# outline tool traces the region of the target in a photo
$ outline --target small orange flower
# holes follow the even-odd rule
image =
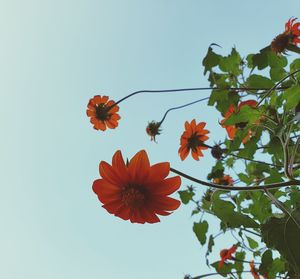
[[[99,167],[101,178],[94,181],[93,186],[93,190],[97,195],[104,208],[110,213],[125,220],[129,220],[133,223],[155,223],[160,221],[156,214],[165,216],[169,214],[180,206],[180,201],[167,196],[179,189],[182,179],[178,176],[167,178],[170,170],[170,164],[167,162],[160,163],[150,166],[149,160],[146,152],[142,150],[133,157],[127,165],[124,162],[121,151],[117,151],[112,158],[112,166],[102,160]]]
[[[219,269],[223,266],[225,261],[228,260],[232,259],[233,258],[232,255],[237,250],[238,246],[238,245],[234,244],[236,245],[234,245],[229,249],[224,249],[220,251],[220,254],[221,260],[218,265]]]
[[[247,100],[249,101],[244,101],[239,104],[237,110],[236,108],[232,103],[229,108],[226,113],[225,112],[224,118],[221,122],[222,125],[232,114],[238,113],[241,108],[246,105],[248,106],[255,107],[256,107],[257,103],[255,100]],[[230,125],[228,126],[224,124],[224,125],[221,126],[226,129],[228,136],[231,140],[234,139],[235,135],[238,130],[239,129],[243,129],[247,124],[247,122],[239,122],[241,123],[237,123],[234,125]],[[243,140],[243,143],[245,143],[250,139],[251,133],[251,129],[250,131],[249,129],[248,134]]]
[[[146,133],[150,136],[151,140],[152,141],[156,142],[156,136],[159,135],[160,135],[161,131],[160,127],[161,123],[160,122],[152,121],[149,123],[148,124],[146,128]]]
[[[289,44],[297,45],[300,41],[300,31],[299,26],[300,28],[300,23],[298,22],[294,22],[298,19],[296,18],[290,18],[285,24],[285,31],[281,34],[279,35],[272,41],[271,46],[272,51],[276,52],[277,53],[284,53]]]
[[[111,129],[115,129],[118,125],[118,121],[121,117],[116,113],[119,111],[119,107],[116,105],[111,108],[110,107],[116,103],[112,100],[111,99],[110,101],[108,96],[102,96],[97,95],[90,99],[88,104],[86,114],[87,112],[87,116],[91,118],[90,121],[94,126],[94,129],[99,130],[105,131],[107,127]]]
[[[205,122],[201,122],[197,125],[195,119],[193,119],[190,123],[186,121],[185,124],[185,130],[182,135],[180,141],[180,147],[178,151],[179,154],[182,161],[187,157],[190,151],[191,151],[192,156],[195,160],[199,161],[199,157],[203,157],[202,149],[203,150],[205,150],[209,148],[204,145],[204,141],[209,140],[208,136],[205,135],[209,133],[209,131],[204,129],[204,128],[206,124]]]
[[[259,274],[258,274],[256,269],[254,265],[254,261],[251,261],[250,264],[250,269],[252,276],[253,274],[254,279],[260,279],[260,278]]]
[[[221,185],[227,185],[232,186],[234,182],[231,176],[229,175],[224,175],[223,177],[219,178],[217,178],[213,179],[213,183]]]

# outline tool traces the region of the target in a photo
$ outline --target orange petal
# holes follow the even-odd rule
[[[152,207],[155,210],[159,209],[157,210],[171,211],[176,210],[180,205],[180,201],[177,200],[169,197],[165,197],[161,198],[156,198],[155,200],[151,201],[151,209]]]
[[[156,181],[160,181],[166,178],[168,175],[170,171],[170,163],[166,162],[161,162],[163,163],[158,163],[151,166],[150,169],[150,174],[147,180],[147,181],[152,182],[152,183]]]
[[[184,147],[180,147],[179,152],[180,157],[182,161],[184,161],[188,155],[189,153],[189,149],[187,147],[183,146]]]
[[[150,223],[155,223],[160,222],[160,220],[155,214],[153,211],[150,211],[144,208],[141,208],[139,211],[139,212],[141,216],[144,220],[145,222]]]
[[[174,177],[168,178],[162,181],[162,182],[152,186],[151,189],[151,193],[155,195],[164,195],[166,196],[171,194],[178,190],[181,184],[181,180],[180,176],[176,176]]]
[[[122,205],[121,201],[114,201],[107,203],[103,205],[101,206],[106,209],[109,213],[114,214]]]
[[[117,186],[120,188],[123,186],[123,182],[119,177],[118,175],[114,170],[111,165],[104,161],[101,161],[99,167],[99,171],[102,178],[108,181],[108,182]]]
[[[134,156],[129,162],[128,171],[131,178],[136,183],[142,183],[149,174],[150,167],[150,163],[147,154],[145,150],[142,150],[137,153]]]
[[[192,150],[192,154],[191,152],[193,158],[195,159],[193,160],[199,161],[199,158],[197,152],[193,151]]]
[[[112,166],[116,173],[123,182],[124,183],[126,183],[127,182],[129,178],[127,168],[124,161],[122,154],[120,150],[116,151],[112,159]]]

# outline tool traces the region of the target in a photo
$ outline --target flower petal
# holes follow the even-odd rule
[[[134,182],[139,184],[145,180],[149,174],[150,167],[150,163],[147,154],[145,150],[142,150],[137,153],[134,156],[130,161],[128,167],[128,171],[131,178]]]

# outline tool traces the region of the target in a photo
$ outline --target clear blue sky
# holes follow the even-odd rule
[[[265,46],[279,33],[283,31],[286,20],[293,16],[299,16],[300,0],[275,1],[271,0],[231,1],[169,0],[80,0],[76,1],[60,0],[7,0],[0,3],[0,97],[0,184],[1,189],[0,208],[1,215],[0,248],[0,278],[15,279],[23,278],[38,279],[113,279],[117,278],[132,279],[180,279],[187,273],[198,275],[209,271],[204,262],[205,249],[201,249],[192,231],[192,223],[200,217],[190,218],[192,207],[184,206],[155,225],[134,225],[108,214],[101,206],[91,189],[92,182],[99,177],[98,166],[101,160],[109,161],[116,150],[121,149],[124,155],[130,157],[141,149],[147,149],[152,163],[171,160],[172,166],[204,179],[213,162],[207,150],[206,157],[197,162],[191,159],[181,162],[177,154],[179,140],[185,120],[206,121],[211,134],[210,144],[224,138],[224,132],[216,123],[221,117],[203,103],[180,111],[171,112],[164,124],[164,133],[158,138],[159,144],[151,143],[144,131],[148,120],[160,120],[166,109],[203,97],[208,96],[209,92],[137,96],[121,104],[120,109],[121,120],[118,129],[103,133],[93,130],[85,113],[87,101],[95,94],[105,94],[116,100],[135,90],[207,86],[201,62],[210,43],[216,43],[222,46],[221,53],[228,53],[234,45],[243,54],[254,52]],[[221,244],[211,259],[218,260],[218,249],[232,245],[230,238]]]

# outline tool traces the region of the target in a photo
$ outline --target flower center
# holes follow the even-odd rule
[[[195,133],[191,135],[188,139],[188,147],[192,149],[192,150],[196,150],[197,147],[202,145],[204,143],[200,140],[199,139],[199,135],[196,134],[198,133]]]
[[[96,106],[96,115],[97,119],[104,121],[105,120],[109,119],[109,115],[110,116],[107,110],[107,109],[104,104],[98,104],[100,105]]]
[[[124,187],[121,193],[121,197],[123,204],[132,208],[138,208],[145,204],[146,196],[145,189],[140,186],[133,185],[129,185],[125,187]]]

